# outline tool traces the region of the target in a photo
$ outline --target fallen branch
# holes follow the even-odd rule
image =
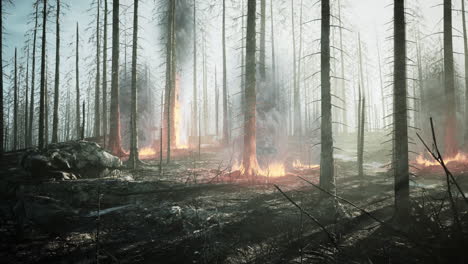
[[[336,249],[339,249],[337,244],[331,233],[327,230],[325,226],[320,223],[316,218],[311,215],[306,211],[290,198],[276,185],[274,185],[277,190],[290,202],[295,206],[303,213],[306,215],[322,229],[327,235],[329,239],[332,243]]]

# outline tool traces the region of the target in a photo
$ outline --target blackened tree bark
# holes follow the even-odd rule
[[[103,142],[104,148],[107,144],[108,122],[108,118],[107,113],[108,115],[107,94],[107,43],[108,33],[107,29],[108,17],[108,1],[104,0],[104,19],[103,32],[104,30],[103,37],[103,57],[102,80],[102,114],[103,132],[102,130],[103,138]]]
[[[134,0],[133,32],[132,57],[132,62],[131,99],[131,118],[130,122],[131,134],[130,150],[129,163],[129,167],[134,169],[137,167],[139,158],[138,153],[138,137],[137,124],[138,120],[137,113],[138,104],[137,99],[138,99],[137,92],[137,60],[138,38],[138,0]]]
[[[96,4],[97,8],[96,29],[96,80],[95,85],[94,118],[94,126],[93,133],[94,137],[99,137],[101,133],[100,129],[101,125],[100,102],[100,86],[101,82],[100,77],[101,72],[100,71],[100,53],[101,55],[100,46],[100,2],[101,1],[97,0]]]
[[[248,0],[247,25],[246,52],[246,85],[245,94],[246,106],[244,119],[244,141],[243,164],[245,170],[244,172],[246,176],[250,176],[255,175],[258,169],[258,165],[256,151],[256,0]]]
[[[113,13],[112,36],[112,68],[111,91],[110,120],[110,126],[109,141],[108,146],[114,155],[121,156],[125,154],[123,150],[122,151],[121,140],[120,115],[119,98],[119,47],[120,43],[119,38],[119,11],[120,7],[119,4],[119,0],[113,0]]]
[[[453,48],[452,19],[452,0],[444,0],[444,40],[444,66],[446,102],[447,112],[446,110],[445,137],[445,154],[448,156],[454,156],[458,149],[457,143],[456,122],[456,93],[454,83],[454,71]]]
[[[4,116],[3,99],[4,101],[3,94],[3,42],[3,1],[0,1],[0,156],[2,156],[4,152],[5,147],[4,144],[4,137],[5,139],[4,130]]]
[[[14,59],[14,99],[13,120],[13,150],[17,150],[18,144],[18,83],[17,56],[17,48],[15,48]]]
[[[29,91],[29,71],[30,51],[30,46],[28,43],[27,54],[26,72],[25,83],[25,91],[24,98],[25,102],[24,107],[24,121],[23,119],[24,125],[24,129],[23,133],[24,137],[24,147],[27,148],[28,146],[28,134],[29,129],[28,125],[29,115],[28,109],[29,103],[29,99],[28,95]]]
[[[218,138],[219,134],[219,90],[217,82],[217,71],[215,67],[215,119],[216,135]]]
[[[227,72],[226,49],[226,7],[225,0],[223,0],[222,31],[222,35],[223,69],[223,141],[224,145],[228,145],[230,141],[229,137],[228,118],[228,109],[227,86]]]
[[[80,126],[80,95],[79,74],[79,25],[77,22],[76,29],[76,35],[75,66],[75,79],[76,85],[75,83],[76,95],[76,109],[75,124],[76,138],[79,139],[81,135]]]
[[[465,119],[464,146],[465,150],[468,150],[468,96],[468,43],[467,28],[466,23],[465,4],[465,0],[461,0],[462,12],[463,35],[464,45],[464,51],[465,73]]]
[[[406,54],[405,4],[405,0],[395,0],[394,3],[394,153],[394,169],[395,207],[395,216],[398,221],[404,223],[408,219],[410,207],[409,194],[409,176],[408,153],[408,138],[407,115],[407,107]]]
[[[364,79],[363,70],[362,47],[361,42],[360,33],[358,38],[359,44],[358,43],[359,52],[359,62],[360,82],[358,88],[359,89],[358,94],[358,140],[357,138],[358,145],[357,147],[358,151],[357,155],[358,169],[358,176],[362,178],[364,176],[364,172],[363,161],[364,155],[365,123],[366,123],[365,118],[365,113],[366,109],[365,104]]]
[[[43,17],[42,30],[41,65],[41,71],[40,90],[40,94],[39,117],[39,122],[38,145],[40,149],[45,147],[45,123],[45,106],[46,88],[45,90],[46,82],[45,77],[45,73],[46,62],[45,64],[46,56],[46,33],[47,11],[47,0],[43,0]]]
[[[58,126],[59,120],[58,116],[59,96],[59,91],[60,69],[60,0],[57,0],[56,15],[56,52],[55,63],[56,61],[55,70],[55,74],[54,95],[54,99],[53,118],[52,139],[52,143],[58,142]]]
[[[333,157],[333,146],[332,123],[331,85],[330,80],[330,0],[322,0],[321,13],[321,114],[321,149],[320,184],[322,188],[331,192],[335,192],[334,162]]]
[[[191,134],[193,138],[197,135],[198,127],[197,129],[198,120],[197,122],[198,110],[198,105],[197,107],[198,102],[197,81],[197,37],[196,16],[196,0],[194,0],[193,13],[193,47],[194,51],[193,52],[193,90],[192,119],[191,124],[192,122],[192,126]]]
[[[346,87],[344,57],[343,33],[343,27],[344,27],[342,19],[343,19],[341,13],[341,3],[342,2],[338,1],[338,13],[339,25],[340,25],[339,29],[340,45],[340,54],[341,82],[341,99],[343,100],[342,121],[343,132],[346,134],[348,133],[348,128],[347,113],[346,108],[347,110],[347,102]]]
[[[271,37],[271,46],[272,66],[272,77],[273,97],[273,101],[274,107],[276,107],[278,103],[278,95],[279,95],[276,77],[276,68],[275,47],[274,26],[273,4],[273,1],[274,0],[270,1],[270,7]]]
[[[262,82],[265,81],[266,75],[266,62],[265,64],[266,56],[266,0],[261,0],[260,3],[261,3],[260,18],[260,54],[259,68],[260,78]]]
[[[165,99],[165,111],[164,116],[166,125],[166,133],[165,137],[167,140],[166,145],[167,149],[166,158],[166,162],[170,164],[171,158],[171,146],[173,141],[171,133],[174,129],[174,120],[173,115],[175,103],[174,79],[175,75],[174,64],[175,55],[173,54],[175,51],[175,31],[175,1],[168,1],[167,20],[166,59],[166,76]]]
[[[38,21],[38,17],[39,13],[38,10],[39,4],[36,0],[35,4],[35,23],[33,37],[32,64],[31,87],[30,97],[29,120],[29,125],[28,136],[27,145],[28,147],[33,145],[33,130],[34,112],[34,108],[35,104],[34,100],[35,90],[35,84],[36,56],[36,47],[37,37]]]

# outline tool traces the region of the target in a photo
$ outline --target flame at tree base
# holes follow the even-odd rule
[[[277,162],[270,164],[265,168],[264,169],[259,166],[256,162],[256,166],[252,166],[251,171],[250,173],[246,173],[243,163],[240,163],[236,161],[232,167],[233,172],[234,171],[239,171],[241,175],[255,176],[272,177],[281,177],[286,176],[286,171],[285,167],[283,163]]]

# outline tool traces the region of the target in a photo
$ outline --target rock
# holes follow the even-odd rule
[[[46,178],[60,180],[71,180],[79,177],[92,178],[97,178],[112,175],[112,172],[122,166],[121,160],[107,152],[96,143],[84,141],[74,141],[68,142],[51,144],[44,150],[35,149],[28,152],[21,158],[21,167],[28,172],[35,178]]]

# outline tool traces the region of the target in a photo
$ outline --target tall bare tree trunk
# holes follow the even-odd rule
[[[102,81],[102,93],[103,91],[102,98],[102,114],[103,132],[102,130],[103,137],[103,141],[104,148],[107,144],[108,122],[108,118],[107,113],[108,115],[107,94],[107,41],[108,35],[107,31],[108,15],[108,0],[104,0],[104,20],[103,31],[104,29],[103,38],[103,58]]]
[[[13,120],[13,150],[17,150],[18,146],[18,85],[17,58],[17,48],[15,48],[14,59],[14,99]]]
[[[55,62],[56,60],[55,71],[54,97],[53,119],[52,138],[52,143],[58,142],[58,125],[59,121],[58,117],[59,95],[59,91],[60,69],[60,0],[57,0],[56,27],[56,55]]]
[[[264,82],[266,77],[266,0],[260,0],[260,8],[261,6],[260,15],[260,57],[259,66],[260,78],[262,82]]]
[[[203,66],[202,70],[203,78],[203,126],[204,136],[208,136],[209,132],[209,119],[208,114],[209,116],[208,109],[208,100],[207,79],[207,65],[206,44],[206,39],[204,35],[203,37]]]
[[[294,2],[295,1],[291,0],[291,21],[292,25],[293,51],[293,89],[294,97],[293,95],[294,100],[293,109],[293,121],[294,125],[293,129],[293,133],[296,137],[301,135],[301,131],[300,96],[298,88],[299,88],[298,82],[297,63],[296,46],[295,27],[294,16],[295,18],[294,11]]]
[[[198,108],[197,103],[198,105],[197,78],[197,41],[196,8],[196,0],[194,0],[193,13],[193,68],[193,89],[192,122],[191,120],[192,125],[191,136],[194,137],[197,135],[198,131],[197,125],[198,123],[197,119],[198,113]]]
[[[134,169],[137,167],[139,158],[138,153],[138,136],[137,125],[138,121],[137,116],[138,101],[137,82],[137,60],[138,38],[138,0],[134,0],[133,32],[132,57],[132,80],[131,84],[132,88],[131,93],[131,122],[130,126],[131,130],[131,135],[129,163],[129,167]]]
[[[362,47],[359,33],[358,42],[359,63],[360,81],[358,87],[359,91],[358,92],[358,101],[359,99],[358,108],[358,140],[357,138],[358,145],[357,147],[358,151],[357,155],[358,171],[358,176],[362,178],[364,175],[363,160],[365,132],[365,123],[366,125],[365,114],[366,108],[365,104],[365,100],[366,94],[364,90],[364,79],[363,70]]]
[[[247,25],[246,52],[246,87],[245,92],[246,106],[244,119],[244,143],[243,164],[246,176],[251,176],[255,175],[258,169],[258,165],[256,151],[256,0],[248,0]]]
[[[406,37],[405,14],[405,0],[395,0],[394,3],[394,153],[394,173],[395,181],[394,185],[395,191],[395,217],[403,223],[407,221],[410,213],[409,188],[408,142],[407,111],[407,83],[406,79],[407,75],[406,68]]]
[[[223,69],[223,142],[225,146],[229,145],[230,139],[229,139],[228,116],[228,109],[227,86],[227,72],[226,49],[226,5],[225,0],[223,0],[223,7],[222,30],[222,35]]]
[[[217,70],[215,67],[215,117],[216,135],[218,138],[219,134],[219,90],[217,82]]]
[[[271,0],[270,3],[270,9],[271,29],[271,46],[272,66],[272,77],[273,97],[273,101],[275,108],[278,104],[278,100],[279,94],[276,76],[276,68],[275,47],[274,26],[273,4],[273,0]]]
[[[5,149],[4,141],[5,137],[4,130],[4,106],[3,102],[4,98],[3,93],[4,92],[3,85],[3,31],[3,15],[4,17],[3,8],[3,1],[0,1],[0,157],[4,155],[3,154]]]
[[[176,144],[172,144],[175,140],[171,134],[174,130],[174,120],[175,98],[175,53],[175,1],[168,1],[168,12],[167,31],[166,72],[166,90],[165,103],[166,107],[164,117],[165,115],[165,121],[167,124],[166,132],[167,144],[167,154],[166,159],[169,164],[171,160],[171,147]]]
[[[334,162],[333,157],[333,146],[332,123],[331,85],[330,80],[330,0],[322,0],[321,15],[321,116],[321,147],[320,182],[321,187],[328,191],[335,192]]]
[[[75,77],[76,85],[75,83],[76,93],[76,111],[75,124],[76,138],[79,139],[81,134],[80,127],[80,97],[79,76],[79,25],[77,22],[76,29],[76,48],[75,53],[76,51],[75,64]]]
[[[462,12],[463,33],[464,47],[464,52],[465,74],[465,119],[464,140],[464,146],[465,150],[468,150],[468,42],[467,29],[466,22],[465,5],[465,1],[461,0]]]
[[[456,106],[456,93],[454,83],[454,71],[453,48],[452,19],[452,0],[444,0],[444,67],[445,83],[446,103],[447,109],[446,113],[445,134],[445,154],[448,156],[454,156],[458,150],[457,139]]]
[[[35,104],[34,100],[35,90],[35,81],[36,59],[36,46],[37,38],[38,20],[38,16],[39,12],[38,11],[39,4],[37,1],[35,4],[35,23],[33,37],[32,63],[31,87],[31,88],[29,116],[29,125],[28,138],[27,142],[28,146],[32,146],[33,144],[33,130],[34,112],[34,108]]]
[[[95,93],[94,112],[94,126],[93,133],[94,137],[99,137],[101,133],[100,128],[101,128],[101,124],[100,101],[100,87],[101,83],[100,76],[101,72],[100,71],[100,52],[101,54],[100,47],[100,2],[101,1],[97,0],[96,4],[97,6],[96,32],[96,68],[97,66],[96,73]]]
[[[44,148],[45,146],[44,142],[45,138],[44,132],[45,126],[44,127],[45,117],[45,95],[46,91],[45,88],[46,84],[45,77],[45,73],[46,62],[45,64],[46,56],[46,33],[47,11],[47,0],[43,0],[43,12],[42,35],[41,68],[40,100],[39,121],[39,127],[38,144],[40,149]]]
[[[343,33],[343,24],[341,12],[341,1],[338,1],[339,25],[340,25],[339,29],[340,43],[340,52],[341,74],[341,98],[343,101],[342,119],[342,123],[343,131],[346,135],[348,132],[348,128],[347,113],[346,108],[347,110],[347,102],[346,87],[344,57]]]
[[[25,92],[24,97],[25,101],[24,108],[24,146],[25,148],[29,147],[28,142],[28,134],[30,129],[28,126],[29,114],[28,109],[29,103],[29,99],[28,95],[29,91],[29,71],[30,45],[28,45],[27,52],[27,62],[26,69],[25,88]]]
[[[386,103],[384,91],[384,85],[382,71],[381,61],[380,50],[380,46],[378,40],[377,42],[377,50],[379,69],[379,76],[381,92],[382,107],[383,123],[383,128],[387,127],[386,126]]]
[[[108,148],[112,151],[112,153],[118,156],[122,156],[126,153],[122,150],[121,141],[120,112],[119,101],[119,49],[120,41],[119,22],[120,24],[119,15],[119,0],[113,0],[113,13],[112,36],[112,68],[111,91],[110,121],[110,128]]]

